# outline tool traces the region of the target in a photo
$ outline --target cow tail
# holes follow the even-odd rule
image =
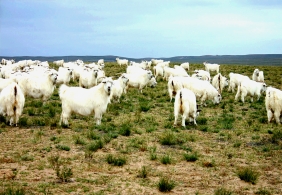
[[[180,113],[183,113],[183,106],[182,103],[183,105],[182,98],[182,91],[180,91]]]
[[[221,94],[221,78],[219,73],[218,79],[219,91]]]
[[[13,109],[14,113],[16,113],[16,109],[17,99],[17,88],[18,87],[14,86],[14,92],[15,100]]]

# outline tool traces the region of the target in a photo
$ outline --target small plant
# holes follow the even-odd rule
[[[119,130],[119,134],[123,135],[124,136],[130,136],[131,134],[131,125],[127,123],[123,123],[125,124],[122,124]]]
[[[142,166],[141,170],[139,170],[137,177],[142,178],[147,178],[148,174],[148,167],[144,166]]]
[[[90,130],[86,133],[88,134],[86,135],[88,139],[92,140],[96,140],[100,139],[100,136],[96,134],[98,133],[94,132],[96,131]]]
[[[240,147],[242,143],[240,141],[236,141],[233,145],[233,147],[238,148]]]
[[[28,109],[27,111],[29,116],[34,116],[35,114],[35,110],[31,108],[32,109]]]
[[[224,188],[218,188],[220,189],[216,189],[214,195],[232,195],[232,192]]]
[[[79,135],[75,135],[74,138],[74,143],[78,145],[85,145],[86,144],[85,140],[82,139]]]
[[[280,140],[281,142],[282,138],[282,130],[275,130],[274,129],[273,134],[271,138],[272,143],[276,143],[276,145],[279,141]]]
[[[49,117],[53,118],[54,116],[55,118],[56,112],[56,111],[54,107],[52,106],[50,106],[49,109],[49,114],[48,112]]]
[[[22,156],[21,155],[21,160],[24,161],[33,161],[34,159],[34,157],[27,154],[26,154]]]
[[[187,154],[189,153],[184,153],[183,155],[185,160],[189,162],[194,162],[198,160],[198,154],[197,153],[193,153]]]
[[[26,194],[24,189],[22,188],[17,188],[13,186],[8,186],[8,187],[3,190],[4,191],[0,190],[0,195],[24,195]]]
[[[239,178],[244,181],[249,182],[253,184],[256,184],[257,180],[259,176],[259,174],[252,169],[250,168],[244,168],[240,170],[239,170],[237,174],[238,174]]]
[[[151,126],[147,128],[146,127],[146,132],[149,133],[153,132],[157,129],[156,128],[155,126]]]
[[[99,140],[93,141],[88,144],[86,148],[87,148],[87,150],[94,152],[98,150],[98,149],[102,149],[104,147],[104,143],[100,138]]]
[[[151,106],[148,102],[140,102],[140,111],[146,112],[150,110]]]
[[[270,193],[267,189],[263,188],[259,188],[258,191],[255,192],[256,195],[271,195],[271,191]]]
[[[166,131],[166,133],[165,131],[160,139],[160,143],[163,145],[176,145],[177,143],[177,139],[175,133],[174,133],[171,131]]]
[[[224,114],[223,113],[222,118],[220,121],[221,124],[223,129],[231,129],[233,128],[233,124],[235,120],[234,116],[230,114]]]
[[[22,127],[24,127],[28,126],[28,118],[26,117],[21,117],[19,120],[19,121],[18,125]]]
[[[208,126],[201,126],[200,129],[201,131],[206,132],[208,131]]]
[[[176,186],[175,182],[168,178],[164,177],[160,178],[160,179],[157,185],[160,192],[169,192]]]
[[[56,145],[56,148],[60,150],[70,151],[70,147],[65,145]]]
[[[124,166],[122,165],[126,164],[126,159],[123,157],[115,157],[111,154],[109,154],[108,156],[107,154],[106,160],[108,163],[109,164],[113,164],[115,166]]]
[[[211,167],[215,167],[215,161],[213,160],[211,161],[205,161],[202,163],[204,167],[211,168]]]
[[[197,120],[197,124],[200,125],[207,125],[207,120],[208,122],[207,118],[203,117],[198,117]]]
[[[66,182],[70,181],[70,179],[73,174],[72,169],[67,167],[67,165],[66,164],[70,163],[65,159],[60,158],[60,156],[58,155],[54,155],[56,156],[50,156],[52,157],[48,158],[48,162],[50,163],[53,170],[55,170],[56,174],[58,178],[61,182]]]
[[[164,155],[161,159],[161,163],[166,165],[167,164],[171,164],[172,163],[172,159],[171,159],[170,155]]]

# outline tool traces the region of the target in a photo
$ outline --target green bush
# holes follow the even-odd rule
[[[125,124],[122,124],[119,130],[119,134],[125,136],[130,136],[131,134],[131,125],[127,123],[123,123]]]
[[[166,165],[167,164],[171,164],[172,163],[172,159],[171,159],[170,155],[164,155],[161,159],[161,163]]]
[[[184,153],[183,155],[185,160],[189,162],[194,162],[198,160],[198,154],[196,153]]]
[[[160,192],[169,192],[176,186],[175,182],[170,179],[166,178],[167,177],[164,177],[160,178],[160,179],[157,185]]]
[[[170,131],[165,131],[167,132],[164,132],[160,139],[160,143],[163,145],[176,145],[177,143],[177,139],[175,133],[174,133]]]
[[[253,184],[257,184],[256,183],[258,179],[259,175],[257,172],[250,168],[242,168],[244,169],[240,169],[237,174],[238,174],[239,178],[244,181],[249,182]]]
[[[207,123],[208,119],[204,117],[197,117],[196,121],[198,125],[207,125]]]
[[[98,149],[102,149],[104,145],[104,143],[100,138],[99,140],[93,141],[88,144],[86,148],[87,148],[88,151],[90,151],[94,152],[98,150]]]
[[[69,182],[71,177],[73,174],[72,169],[66,166],[69,165],[69,161],[60,157],[59,155],[55,155],[48,158],[48,161],[51,165],[52,169],[56,171],[56,174],[58,178],[62,182]]]
[[[108,156],[107,154],[106,160],[108,164],[111,164],[115,166],[124,166],[122,165],[126,164],[126,158],[124,157],[119,157],[121,156],[115,157],[111,154],[109,154]]]
[[[282,130],[275,130],[274,129],[273,134],[271,139],[272,143],[277,143],[282,140]]]
[[[85,140],[78,135],[75,135],[74,138],[74,143],[78,145],[85,145],[86,144]]]
[[[70,151],[70,147],[65,145],[56,145],[56,148],[60,150]]]

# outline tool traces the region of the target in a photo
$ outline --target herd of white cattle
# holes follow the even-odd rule
[[[197,125],[196,120],[200,110],[198,109],[197,100],[202,106],[206,106],[206,101],[210,100],[215,104],[219,104],[222,99],[221,95],[224,89],[229,86],[228,91],[234,92],[237,86],[237,92],[235,96],[236,101],[240,96],[243,104],[246,96],[250,94],[252,102],[255,95],[258,100],[264,91],[265,93],[265,104],[269,123],[274,118],[276,123],[280,124],[282,117],[282,91],[272,87],[267,87],[264,81],[264,76],[263,71],[255,69],[251,79],[247,76],[240,74],[231,72],[229,75],[229,80],[220,73],[220,65],[203,62],[205,70],[195,70],[191,76],[186,72],[190,69],[188,61],[170,68],[170,61],[152,59],[151,61],[143,61],[139,63],[122,59],[116,58],[116,61],[119,66],[126,65],[126,72],[121,74],[119,78],[113,81],[112,77],[107,77],[104,70],[105,64],[102,58],[96,63],[85,64],[81,59],[73,62],[64,62],[64,59],[52,62],[58,67],[58,70],[49,67],[48,61],[43,62],[36,60],[24,60],[18,61],[2,59],[0,67],[0,114],[7,117],[7,123],[9,120],[10,125],[17,125],[25,104],[25,97],[40,99],[45,103],[52,95],[57,85],[59,86],[59,94],[62,104],[62,111],[60,120],[60,124],[68,125],[68,120],[73,112],[84,116],[88,116],[94,113],[94,118],[97,125],[101,124],[102,115],[106,112],[108,104],[112,102],[119,103],[121,95],[127,93],[128,88],[137,88],[140,94],[146,86],[153,87],[157,86],[157,78],[160,77],[167,82],[170,101],[174,96],[174,114],[175,118],[174,125],[177,125],[178,116],[182,115],[182,127],[187,119]],[[79,86],[68,86],[71,80],[78,81]],[[216,74],[211,80],[210,71],[215,71]]]

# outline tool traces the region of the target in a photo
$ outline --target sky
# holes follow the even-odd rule
[[[0,56],[63,56],[72,55],[83,56],[88,55],[93,56],[114,55],[122,57],[142,58],[149,57],[199,56],[206,55],[235,55],[258,54],[282,54],[282,0],[276,0],[0,0]]]

